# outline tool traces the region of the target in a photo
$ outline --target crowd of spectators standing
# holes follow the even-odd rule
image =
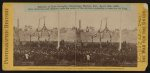
[[[119,51],[118,52],[119,43],[102,42],[101,44],[101,48],[99,42],[80,42],[82,43],[67,42],[61,41],[59,49],[55,48],[57,47],[57,42],[25,42],[27,43],[22,42],[21,41],[19,45],[14,44],[14,65],[23,66],[21,65],[25,65],[44,66],[65,66],[65,65],[68,66],[136,66],[137,62],[137,49],[136,44],[123,42],[122,45],[122,49]]]

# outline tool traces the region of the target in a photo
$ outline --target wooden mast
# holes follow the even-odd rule
[[[99,39],[100,43],[99,41],[100,47],[101,48],[102,48],[101,41],[102,37],[101,36],[101,31],[102,23],[102,19],[101,22],[99,31],[100,37]]]
[[[59,49],[60,45],[60,15],[58,10],[58,30],[57,28],[58,32],[58,35],[57,42],[58,40],[57,45],[57,49]]]
[[[17,19],[17,29],[18,27],[17,31],[18,35],[17,33],[18,37],[18,40],[20,44],[20,39],[19,30],[20,32],[19,27],[19,19]]]
[[[120,51],[122,47],[121,42],[122,44],[122,36],[121,31],[122,33],[121,21],[121,12],[120,14],[120,25],[119,36],[120,36],[119,41],[119,46],[118,50]]]

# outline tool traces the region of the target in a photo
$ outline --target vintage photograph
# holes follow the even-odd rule
[[[136,67],[137,65],[137,30],[138,18],[137,13],[136,6],[131,6],[129,10],[124,11],[108,10],[97,10],[99,9],[91,10],[69,10],[41,11],[29,11],[25,10],[25,6],[20,4],[16,5],[14,5],[14,23],[13,27],[14,31],[13,30],[14,38],[14,46],[13,50],[14,50],[13,54],[14,66],[101,66],[126,67]]]

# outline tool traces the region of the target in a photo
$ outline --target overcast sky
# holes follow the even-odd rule
[[[81,23],[82,29],[86,27],[87,26],[91,26],[95,28],[95,29],[99,29],[101,21],[102,19],[102,27],[103,29],[106,23],[105,17],[106,19],[107,17],[108,26],[110,30],[117,29],[120,27],[120,23],[123,29],[125,29],[125,28],[129,29],[133,29],[137,27],[138,20],[137,19],[138,16],[137,15],[136,5],[132,5],[131,8],[131,10],[127,11],[111,11],[99,10],[83,11],[79,10],[78,12],[77,10],[75,11],[59,11],[60,23],[60,27],[64,27],[69,28],[73,26],[77,26],[78,27],[79,20],[81,20]],[[40,27],[42,27],[43,26],[44,20],[42,17],[45,16],[45,22],[47,27],[47,28],[52,29],[50,28],[57,27],[58,25],[58,12],[56,11],[45,11],[35,12],[25,11],[26,7],[25,4],[17,4],[15,5],[14,6],[14,26],[17,26],[17,20],[19,17],[20,27],[21,28],[22,28],[26,25],[31,25],[33,28],[34,29],[38,27],[39,22],[39,18],[41,18]],[[75,19],[75,13],[76,11],[76,22]]]

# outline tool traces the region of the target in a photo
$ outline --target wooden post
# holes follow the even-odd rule
[[[121,22],[121,12],[120,15],[120,28],[119,32],[120,30],[119,35],[120,35],[119,38],[120,36],[119,41],[119,49],[118,50],[120,51],[122,47],[122,43],[121,45],[122,40],[122,36],[121,32],[122,34]]]
[[[60,45],[60,24],[59,26],[60,22],[60,15],[58,10],[58,36],[57,40],[58,38],[57,49],[59,49]]]

